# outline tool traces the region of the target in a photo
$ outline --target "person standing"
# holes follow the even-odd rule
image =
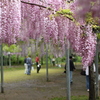
[[[36,65],[36,67],[39,63],[39,59],[38,55],[35,59]]]
[[[30,75],[31,73],[32,61],[30,54],[29,56],[26,60],[26,61],[28,68],[27,75]]]
[[[24,65],[25,69],[24,73],[27,74],[28,67],[26,62],[27,58],[27,55],[24,60]]]
[[[55,66],[55,58],[53,58],[52,61],[53,66]]]
[[[90,88],[89,77],[89,67],[86,67],[85,71],[86,77],[86,88],[88,92]],[[93,62],[93,72],[96,72],[96,69],[94,61]]]
[[[74,82],[73,81],[73,71],[76,69],[73,62],[72,57],[71,55],[70,58],[70,83]]]
[[[70,56],[69,59],[70,71],[70,82],[72,85],[73,81],[73,71],[76,69],[72,59],[72,56]],[[66,73],[66,66],[65,64],[65,69],[64,73]]]
[[[85,71],[86,77],[86,88],[88,92],[89,90],[89,67],[86,67]]]

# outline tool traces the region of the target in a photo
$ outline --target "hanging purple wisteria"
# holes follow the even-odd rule
[[[52,41],[53,45],[55,45],[59,47],[59,49],[65,49],[66,40],[68,39],[70,43],[72,48],[81,56],[82,56],[82,60],[83,64],[85,67],[89,66],[92,62],[94,58],[95,54],[96,37],[95,34],[92,33],[92,29],[90,25],[85,26],[84,30],[81,29],[81,25],[77,25],[69,19],[61,16],[54,17],[50,18],[50,15],[54,13],[62,8],[63,9],[68,8],[67,4],[65,0],[3,0],[1,1],[0,2],[0,23],[1,21],[0,27],[1,25],[0,32],[0,42],[3,43],[9,43],[7,44],[15,43],[20,40],[23,41],[27,41],[30,39],[36,40],[42,38],[46,43]],[[23,3],[26,2],[28,3]]]
[[[2,43],[6,43],[10,44],[12,43],[16,43],[18,38],[20,38],[20,34],[21,20],[21,14],[20,10],[21,6],[20,4],[21,4],[20,0],[1,0],[0,3],[0,11],[1,9],[0,19],[1,23],[0,21],[1,25],[0,30],[0,42]]]

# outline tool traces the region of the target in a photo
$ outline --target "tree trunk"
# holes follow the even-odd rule
[[[19,55],[17,55],[17,64],[19,64]]]
[[[95,84],[94,71],[92,64],[90,67],[89,65],[89,82],[90,86],[89,84],[90,88],[89,95],[89,100],[96,100],[95,93],[95,86],[94,82]]]

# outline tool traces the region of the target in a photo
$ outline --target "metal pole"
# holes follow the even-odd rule
[[[4,93],[3,82],[3,54],[2,49],[2,45],[0,45],[0,55],[1,67],[1,93]],[[2,5],[0,8],[0,17],[2,14]],[[0,19],[0,28],[1,26],[1,17]],[[1,29],[0,31],[1,33]]]
[[[67,100],[71,100],[70,97],[71,96],[70,89],[70,69],[69,56],[69,48],[70,46],[69,41],[67,41],[68,45],[68,47],[66,51],[66,57],[67,55],[66,62],[66,74],[67,86]]]
[[[9,68],[11,68],[11,55],[10,54],[12,53],[8,52],[8,56],[9,62]]]
[[[2,45],[0,45],[0,52],[1,64],[1,93],[4,93],[3,80],[3,56]]]
[[[48,76],[48,46],[46,44],[46,80],[49,81]]]

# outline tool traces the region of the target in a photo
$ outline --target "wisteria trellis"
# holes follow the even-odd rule
[[[47,8],[43,8],[39,6],[26,4],[22,3],[21,0],[1,0],[0,3],[0,12],[1,10],[0,17],[0,43],[6,43],[11,44],[21,40],[22,41],[27,41],[30,39],[37,39],[43,37],[44,41],[47,42],[50,40],[52,40],[52,42],[54,45],[58,45],[59,44],[61,48],[65,48],[64,47],[66,43],[66,39],[70,40],[71,46],[78,54],[82,56],[82,61],[84,66],[86,67],[91,64],[94,58],[95,53],[96,41],[96,36],[93,32],[92,34],[92,30],[91,26],[87,25],[88,26],[84,26],[85,30],[80,29],[80,25],[77,25],[68,19],[60,16],[56,17],[53,17],[52,20],[50,19],[49,15],[55,13],[56,10],[57,12],[60,8],[64,9],[68,8],[68,6],[66,2],[66,0],[22,0],[25,2],[34,3],[36,4],[45,6]],[[52,8],[54,10],[48,10],[48,8]],[[72,8],[73,12],[75,11]],[[74,6],[73,8],[75,9]],[[76,15],[75,17],[77,17]]]

